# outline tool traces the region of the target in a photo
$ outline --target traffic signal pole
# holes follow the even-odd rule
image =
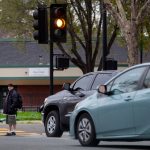
[[[67,4],[51,4],[50,9],[50,95],[53,95],[54,94],[54,90],[53,75],[54,70],[53,67],[53,43],[56,42],[65,43],[66,41],[66,21],[67,17],[66,14],[66,10]]]
[[[66,43],[67,37],[67,14],[66,10],[67,8],[67,4],[51,4],[49,8],[50,8],[50,40],[48,40],[48,21],[47,6],[39,3],[38,8],[35,9],[33,13],[34,22],[33,23],[34,30],[35,30],[33,34],[34,39],[38,41],[39,44],[48,44],[49,42],[50,50],[50,95],[53,95],[54,93],[53,72],[54,72],[53,65],[53,43],[56,42],[62,43]]]
[[[102,41],[103,45],[102,43],[103,47],[102,46],[103,51],[103,58],[102,56],[103,63],[102,61],[103,70],[107,70],[107,65],[106,64],[107,60],[106,62],[107,48],[107,15],[105,5],[103,1],[102,2],[102,15],[103,25],[102,23],[103,29],[102,27],[103,31]]]
[[[54,88],[53,75],[54,70],[53,67],[53,42],[54,41],[50,40],[50,45],[49,43],[50,47],[50,95],[53,95],[54,93]]]

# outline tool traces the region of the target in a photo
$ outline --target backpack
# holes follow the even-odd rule
[[[17,106],[18,109],[21,109],[23,104],[22,97],[18,92]]]

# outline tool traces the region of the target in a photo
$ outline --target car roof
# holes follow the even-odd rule
[[[116,70],[101,70],[103,71],[98,71],[90,72],[83,75],[86,75],[91,74],[104,73],[116,73],[114,72],[118,73],[123,71]],[[133,66],[126,68],[124,71],[132,68],[143,66],[150,66],[150,62],[146,62],[148,63],[137,64]]]
[[[107,73],[109,74],[121,72],[117,70],[101,70],[103,71],[98,71],[90,72],[83,75],[93,74],[104,73],[108,74]]]
[[[109,74],[114,75],[114,76],[120,72],[121,71],[115,70],[101,70],[103,71],[99,71],[89,72],[87,73],[82,75],[76,79],[73,83],[77,82],[79,80],[84,77],[88,75],[92,75],[91,74],[95,76],[98,74],[102,73],[103,74]]]
[[[123,73],[131,69],[133,69],[139,67],[146,66],[150,66],[150,63],[143,63],[141,64],[137,64],[133,66],[129,67],[122,71],[118,72],[118,74],[117,74],[105,83],[106,85],[117,77],[121,75]]]
[[[132,68],[145,66],[150,66],[150,63],[143,63],[141,64],[137,64],[133,66],[129,67],[129,69]]]

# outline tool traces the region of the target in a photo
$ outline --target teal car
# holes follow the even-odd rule
[[[75,138],[77,138],[82,146],[96,146],[101,141],[135,141],[150,140],[150,117],[149,119],[150,111],[150,63],[144,63],[142,64],[133,66],[125,70],[118,74],[108,81],[105,85],[101,85],[95,93],[84,100],[80,102],[76,105],[74,111],[70,115],[70,135]]]

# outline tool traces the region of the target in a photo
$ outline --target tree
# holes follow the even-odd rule
[[[68,56],[69,59],[85,73],[93,71],[96,64],[96,58],[101,63],[101,58],[100,54],[98,59],[98,53],[101,54],[101,25],[102,21],[101,14],[101,8],[100,4],[101,4],[99,0],[70,0],[70,2],[68,5],[68,42],[65,44],[56,43],[61,51]],[[33,23],[33,19],[32,14],[33,10],[37,7],[37,0],[2,0],[0,3],[0,29],[6,32],[9,37],[21,38],[25,40],[32,39],[33,27],[32,28]],[[117,27],[115,23],[110,22],[110,24],[114,27],[109,26],[112,28],[112,36],[110,36],[110,42],[108,42],[108,48],[109,50],[112,44],[115,39],[117,31]],[[50,5],[49,0],[45,0],[45,4]],[[9,9],[8,6],[12,6]]]
[[[70,50],[64,48],[62,44],[58,43],[57,44],[60,49],[68,56],[71,61],[81,69],[83,73],[89,72],[94,70],[95,63],[96,59],[100,45],[100,41],[101,25],[102,19],[100,13],[100,4],[101,3],[97,2],[92,3],[92,0],[70,0],[70,4],[68,7],[69,12],[68,13],[68,31],[70,35],[70,42],[71,42],[70,46]],[[96,33],[96,36],[95,40],[94,38],[94,33]],[[93,10],[95,9],[96,11]]]
[[[35,0],[31,2],[32,1],[18,0],[5,0],[0,1],[0,10],[1,8],[0,15],[0,29],[4,31],[8,38],[9,37],[13,37],[18,38],[16,37],[22,38],[31,37],[32,31],[31,33],[32,18],[31,11],[33,8],[35,4]]]
[[[70,0],[70,4],[68,10],[69,10],[68,15],[68,31],[70,35],[71,44],[70,45],[70,50],[69,50],[61,44],[57,43],[58,46],[64,54],[66,54],[73,63],[81,69],[83,73],[94,71],[94,69],[98,55],[98,53],[102,54],[101,47],[100,49],[101,43],[101,27],[102,23],[101,10],[101,4],[99,1],[93,0]],[[115,24],[113,30],[108,46],[108,50],[109,50],[116,37],[117,29],[118,29],[116,25]],[[102,56],[100,56],[99,61],[99,66],[101,66],[101,61]],[[98,67],[99,70],[102,67]]]
[[[145,17],[149,11],[148,9],[150,5],[150,0],[130,0],[126,1],[122,0],[104,0],[104,4],[105,4],[107,9],[114,18],[115,18],[116,22],[120,29],[123,37],[125,39],[128,51],[128,61],[129,67],[138,63],[138,38],[139,28],[142,23],[145,19]]]

